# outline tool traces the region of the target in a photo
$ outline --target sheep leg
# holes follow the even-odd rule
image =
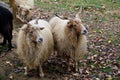
[[[8,51],[12,49],[10,48],[13,48],[12,45],[11,41],[12,43],[12,36],[13,38],[12,33],[12,28],[13,26],[11,21],[11,26],[10,24],[11,28],[10,27],[11,30],[10,29],[8,34],[9,35],[8,40]]]
[[[67,60],[67,71],[70,72],[71,71],[70,66],[70,61],[68,57]]]
[[[75,72],[79,72],[79,69],[78,62],[79,61],[75,60]]]
[[[69,62],[68,64],[68,72],[70,72],[71,71]]]
[[[78,72],[79,70],[78,63],[75,59],[75,71]]]
[[[24,74],[27,75],[28,75],[28,74],[29,69],[27,65],[25,68],[24,66],[25,71]]]
[[[6,51],[10,51],[12,49],[10,48],[14,48],[12,46],[11,39],[8,39],[8,50]]]
[[[39,65],[39,75],[40,77],[44,77],[44,75],[43,70],[41,65]]]
[[[10,51],[12,47],[12,42],[11,44],[12,36],[12,30],[9,24],[8,26],[7,24],[8,28],[6,31],[4,28],[3,32],[4,31],[3,35],[4,39],[2,44],[5,45],[6,43],[7,40],[8,42],[8,50],[6,51]],[[12,26],[12,25],[11,24],[11,26]],[[10,30],[9,31],[9,29],[10,29]]]

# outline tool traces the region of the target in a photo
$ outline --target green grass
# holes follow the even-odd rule
[[[3,75],[0,74],[0,80],[3,80]]]
[[[0,56],[2,52],[6,50],[7,50],[8,46],[7,48],[7,45],[0,45]]]
[[[112,17],[120,19],[120,15],[113,15]]]
[[[5,75],[4,74],[0,74],[0,80],[7,80]]]
[[[120,77],[115,77],[117,78],[113,78],[112,80],[120,80]]]
[[[111,68],[109,67],[102,67],[104,68],[99,68],[99,70],[105,72],[105,73],[109,73],[111,70]]]
[[[25,64],[18,62],[17,62],[15,65],[15,67],[21,67]]]
[[[115,61],[120,64],[120,55],[118,53],[119,58],[118,56],[118,59]]]
[[[80,10],[78,9],[82,6],[84,8],[93,7],[91,8],[100,9],[98,10],[102,12],[102,10],[101,8],[104,6],[105,6],[105,9],[117,9],[118,8],[120,4],[120,0],[114,0],[117,1],[113,3],[112,0],[50,0],[46,2],[35,2],[36,4],[37,5],[43,9],[49,10],[60,11],[64,10],[71,11]]]
[[[119,35],[120,37],[120,31],[119,31],[117,32],[115,33],[117,34],[112,33],[112,32],[108,34],[109,38],[107,39],[107,43],[110,39],[111,40],[111,44],[117,45],[114,47],[119,47],[120,48],[119,46],[120,42],[120,41]]]

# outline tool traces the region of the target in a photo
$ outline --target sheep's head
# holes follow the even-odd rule
[[[45,27],[33,27],[33,26],[29,24],[25,24],[22,28],[22,29],[25,33],[26,34],[26,38],[32,42],[37,43],[42,43],[43,41],[43,36],[41,34],[41,30],[45,29],[43,28]]]
[[[76,18],[74,19],[70,19],[68,23],[67,22],[67,27],[70,29],[75,31],[77,35],[83,35],[87,34],[87,30],[82,23],[80,19]]]

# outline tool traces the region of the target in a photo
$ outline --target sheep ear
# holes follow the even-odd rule
[[[82,22],[81,21],[80,16],[81,10],[75,15],[75,16],[74,20]]]
[[[80,14],[78,12],[75,16],[75,18],[79,18],[80,20]]]
[[[22,26],[23,27],[19,29],[22,30],[26,32],[28,32],[30,25],[29,24],[25,24]]]
[[[28,25],[26,24],[22,24],[24,25],[20,28],[18,29],[22,30],[26,29]]]
[[[70,28],[74,27],[73,26],[73,20],[69,20],[68,24],[67,22],[67,27]]]
[[[40,27],[40,30],[42,30],[46,27]]]
[[[82,8],[83,10],[82,5],[79,11],[75,16],[75,18],[76,18],[80,19],[80,15],[82,12]]]

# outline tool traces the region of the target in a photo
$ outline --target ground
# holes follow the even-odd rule
[[[84,59],[79,61],[79,72],[77,73],[74,72],[74,67],[72,64],[73,71],[69,72],[66,72],[66,63],[63,59],[56,57],[50,59],[46,62],[44,64],[45,78],[40,78],[37,76],[35,71],[30,73],[33,75],[29,76],[25,76],[24,73],[24,69],[25,65],[18,59],[16,52],[17,47],[16,44],[17,34],[21,26],[22,25],[15,21],[14,20],[14,25],[13,38],[12,42],[14,47],[12,51],[8,52],[4,51],[6,50],[6,46],[0,46],[0,80],[40,80],[38,79],[43,80],[119,80],[120,78],[120,32],[120,7],[114,8],[116,7],[110,8],[108,8],[107,5],[103,4],[100,6],[90,6],[84,7],[84,8],[80,16],[84,24],[87,28],[89,33],[87,34],[88,40],[88,53],[84,58]],[[60,15],[66,15],[70,17],[74,17],[74,15],[78,12],[75,10],[79,9],[79,6],[71,6],[76,9],[74,10],[76,11],[70,11],[64,10],[60,11],[59,12],[60,8],[57,13]],[[46,20],[49,20],[54,13],[57,11],[43,10],[47,8],[42,7],[44,8],[40,10],[44,13],[47,18]],[[116,4],[117,4],[117,2],[111,2],[113,5]],[[2,37],[0,37],[0,42],[2,42]],[[58,5],[57,0],[56,3],[54,3]],[[119,4],[120,3],[119,0],[118,2]],[[116,1],[118,0],[113,0]]]

